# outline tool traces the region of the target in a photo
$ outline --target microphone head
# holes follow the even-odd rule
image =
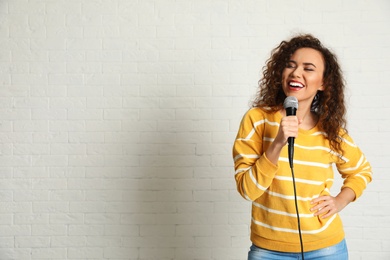
[[[285,109],[289,108],[293,108],[298,109],[298,101],[296,97],[292,96],[288,96],[284,101],[284,104],[283,105]]]

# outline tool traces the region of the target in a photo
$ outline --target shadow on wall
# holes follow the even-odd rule
[[[131,169],[131,177],[137,185],[132,185],[134,190],[130,192],[128,198],[131,202],[131,211],[126,217],[131,224],[138,227],[137,234],[130,238],[129,246],[138,248],[139,259],[193,259],[195,250],[195,239],[192,234],[194,215],[204,211],[201,206],[197,208],[193,200],[193,188],[195,184],[194,175],[194,165],[196,165],[195,150],[195,144],[189,144],[182,141],[175,118],[167,119],[152,118],[148,123],[142,122],[141,125],[154,126],[150,131],[141,130],[139,142],[135,145],[139,153],[139,166]],[[164,129],[164,125],[169,125],[169,129]]]
[[[248,241],[249,204],[243,202],[236,193],[231,158],[231,144],[212,144],[213,129],[204,129],[199,125],[202,120],[191,119],[193,110],[178,107],[181,99],[169,98],[166,107],[161,108],[140,110],[140,116],[144,121],[134,122],[139,128],[139,138],[137,143],[131,148],[139,154],[139,165],[130,168],[128,174],[132,181],[131,190],[127,195],[126,200],[130,201],[130,211],[122,217],[125,222],[134,227],[134,235],[126,238],[127,246],[134,248],[134,253],[138,254],[139,259],[181,259],[185,260],[194,259],[241,259],[246,252],[237,248]]]

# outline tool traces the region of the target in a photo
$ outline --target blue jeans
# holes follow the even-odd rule
[[[313,251],[305,252],[304,255],[304,259],[307,260],[348,260],[348,253],[347,246],[345,240],[344,240],[339,243],[333,246]],[[254,245],[252,245],[248,254],[248,260],[302,260],[301,253],[292,253],[272,251],[257,247]]]

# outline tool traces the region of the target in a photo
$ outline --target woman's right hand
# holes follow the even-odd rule
[[[282,148],[286,145],[289,137],[297,137],[298,133],[299,124],[301,123],[297,116],[286,116],[282,118],[277,135],[274,140],[265,153],[267,157],[273,164],[277,165]]]
[[[278,142],[279,144],[286,145],[289,137],[297,137],[298,133],[299,124],[300,124],[299,120],[297,116],[284,116],[281,121],[279,128],[278,133],[274,141],[274,142]]]

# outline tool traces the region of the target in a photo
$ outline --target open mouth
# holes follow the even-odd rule
[[[304,85],[302,83],[293,81],[290,81],[288,84],[290,88],[296,89],[300,89],[304,87]]]

